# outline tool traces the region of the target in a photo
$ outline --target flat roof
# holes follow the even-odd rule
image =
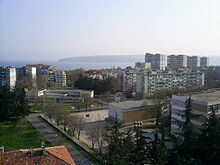
[[[204,93],[192,94],[191,97],[193,100],[196,100],[208,102],[210,104],[219,102],[220,104],[220,91],[216,91],[212,92],[208,92]],[[190,96],[185,96],[183,97],[187,98]]]
[[[128,109],[138,108],[148,106],[153,106],[155,105],[153,101],[148,99],[143,99],[145,100],[133,101],[125,101],[117,103],[110,103],[110,105],[116,106],[120,108],[125,110]]]

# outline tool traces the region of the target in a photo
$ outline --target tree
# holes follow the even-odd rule
[[[197,155],[197,159],[201,160],[204,164],[216,165],[219,164],[220,160],[220,156],[219,158],[220,152],[220,120],[216,115],[214,110],[212,107],[211,112],[211,114],[210,114],[206,123],[204,123],[204,127],[201,131],[201,133],[197,141],[196,146],[196,150],[194,151]]]
[[[0,88],[0,120],[7,120],[15,118],[23,117],[29,114],[29,109],[27,105],[27,101],[25,97],[26,95],[25,89],[23,84],[17,83],[16,83],[15,87],[12,89],[5,87]]]
[[[96,134],[95,135],[95,142],[97,145],[99,149],[99,153],[102,154],[102,148],[105,143],[105,139],[106,133],[105,127],[106,125],[102,123],[99,123],[95,125],[95,130]]]
[[[165,139],[162,131],[162,136],[160,139],[158,134],[157,130],[154,135],[154,140],[149,143],[148,152],[149,153],[148,158],[150,162],[150,164],[155,165],[163,165],[167,163],[168,151],[168,150],[165,143]]]
[[[122,134],[119,130],[121,126],[121,124],[117,118],[118,117],[116,117],[113,124],[107,126],[107,128],[106,141],[108,145],[107,150],[106,159],[106,163],[110,165],[110,164],[115,165],[120,164],[121,160],[122,150],[122,144],[123,132]]]
[[[74,87],[75,80],[76,81],[79,79],[80,75],[81,75],[86,71],[82,69],[76,69],[74,70],[68,70],[64,72],[66,72],[67,80],[67,86],[70,87]]]
[[[147,153],[148,155],[147,149],[147,145],[146,138],[143,134],[143,131],[139,129],[135,129],[135,139],[134,143],[133,152],[135,154],[131,155],[133,156],[131,162],[132,160],[133,164],[135,164],[139,165],[146,164],[147,162]]]
[[[97,131],[96,133],[97,129],[96,131],[96,125],[91,126],[88,130],[87,132],[86,130],[86,134],[89,139],[91,143],[91,148],[94,149],[94,146],[96,141]]]
[[[162,90],[158,91],[155,91],[150,98],[152,99],[156,107],[156,125],[160,124],[159,123],[159,120],[161,116],[162,112],[162,110],[163,106],[169,103],[169,97],[167,96],[170,96],[170,92],[172,91],[166,90]]]
[[[80,134],[82,130],[84,127],[84,120],[83,116],[79,115],[78,116],[76,122],[77,120],[76,125],[77,138],[79,139],[80,138]]]

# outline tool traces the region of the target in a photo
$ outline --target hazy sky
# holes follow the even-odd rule
[[[145,52],[170,54],[171,53],[177,54],[179,53],[184,54],[206,56],[220,56],[220,0],[0,0],[0,60],[37,60],[41,59],[50,60],[56,60],[60,58],[75,56],[105,55],[134,54],[144,54]]]

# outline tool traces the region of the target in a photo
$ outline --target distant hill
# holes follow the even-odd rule
[[[88,56],[72,57],[59,59],[58,62],[80,62],[97,63],[122,63],[139,62],[144,62],[144,55],[103,55],[101,56]]]

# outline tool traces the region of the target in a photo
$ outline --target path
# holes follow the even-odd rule
[[[42,132],[44,136],[48,139],[49,142],[55,146],[64,145],[68,150],[72,156],[76,163],[76,165],[95,165],[83,155],[77,150],[72,146],[64,140],[64,138],[59,135],[49,126],[43,122],[38,118],[39,114],[30,114],[27,118],[32,124],[33,126],[41,132]]]

